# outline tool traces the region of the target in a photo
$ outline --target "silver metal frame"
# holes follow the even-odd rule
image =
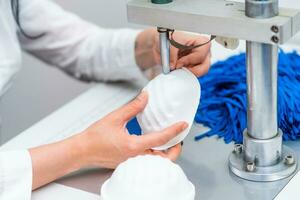
[[[232,152],[229,157],[229,169],[236,175],[244,179],[263,182],[268,181],[274,181],[286,178],[293,174],[297,169],[297,157],[293,150],[285,146],[282,146],[282,133],[280,130],[277,136],[268,140],[250,138],[246,128],[244,132],[244,145],[237,144]]]
[[[157,27],[161,27],[178,30],[182,30],[213,35],[222,36],[230,38],[238,38],[244,40],[273,44],[283,44],[295,35],[300,29],[300,13],[298,10],[281,8],[279,10],[279,15],[269,19],[259,21],[250,18],[245,15],[245,4],[241,3],[221,0],[175,0],[171,3],[162,5],[154,4],[147,0],[130,0],[127,5],[127,14],[129,22],[139,24]]]
[[[244,146],[239,145],[235,146],[235,150],[230,154],[229,161],[229,168],[236,175],[244,179],[255,181],[274,181],[288,177],[294,173],[297,169],[297,163],[294,152],[287,148],[282,146],[282,134],[277,125],[277,82],[278,44],[286,41],[299,31],[300,25],[300,11],[289,9],[278,9],[278,0],[245,0],[245,3],[237,3],[219,0],[177,0],[171,3],[162,5],[157,5],[145,0],[132,0],[128,5],[128,19],[131,22],[163,27],[157,30],[180,29],[220,36],[243,39],[247,40],[246,48],[247,60],[247,95],[248,99],[247,118],[248,129],[244,130]],[[161,54],[163,70],[166,74],[169,64],[169,46],[166,42],[167,37],[166,32],[160,31]]]
[[[297,168],[297,161],[295,161],[295,154],[292,150],[282,147],[282,132],[278,129],[277,114],[277,79],[278,73],[277,69],[278,61],[278,45],[259,43],[260,42],[247,41],[246,45],[247,63],[247,95],[248,99],[247,116],[247,123],[248,127],[244,132],[244,147],[242,152],[233,151],[229,158],[229,166],[231,171],[238,176],[245,179],[256,181],[273,181],[285,178],[293,174]],[[257,20],[257,22],[274,17],[278,15],[278,0],[246,0],[246,9],[245,14],[248,16]],[[294,162],[286,162],[285,157],[288,161],[289,157]],[[276,32],[274,26],[272,31]]]

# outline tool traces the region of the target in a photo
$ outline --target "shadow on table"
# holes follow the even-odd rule
[[[88,192],[98,194],[100,194],[100,190],[102,185],[111,175],[113,171],[114,170],[106,169],[84,169],[77,172],[75,172],[62,178],[55,182],[66,186],[67,186],[82,190]]]

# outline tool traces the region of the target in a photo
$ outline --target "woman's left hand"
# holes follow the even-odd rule
[[[171,70],[183,67],[187,68],[197,76],[201,76],[207,73],[210,67],[210,50],[211,44],[209,43],[205,45],[188,51],[180,50],[171,45],[170,48],[170,66]],[[136,42],[136,60],[138,65],[143,69],[147,69],[157,65],[161,63],[160,56],[159,39],[159,35],[156,29],[151,28],[145,30],[138,35]],[[180,43],[188,46],[193,45],[201,44],[209,41],[209,38],[204,36],[186,33],[184,32],[175,32],[173,36],[174,40]]]

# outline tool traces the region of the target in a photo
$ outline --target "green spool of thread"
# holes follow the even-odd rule
[[[151,0],[152,3],[159,4],[166,4],[171,2],[174,0]]]

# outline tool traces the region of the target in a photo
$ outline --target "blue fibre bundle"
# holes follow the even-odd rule
[[[131,119],[126,125],[127,130],[128,129],[129,134],[134,135],[141,135],[142,131],[138,123],[137,118],[135,118]]]
[[[217,136],[224,139],[225,143],[229,143],[233,141],[237,143],[242,143],[243,137],[242,132],[247,127],[246,112],[247,105],[246,96],[246,78],[245,53],[239,55],[233,56],[224,61],[218,62],[212,66],[208,74],[198,79],[202,87],[201,102],[199,106],[195,117],[195,121],[209,127],[209,131],[203,134],[196,136],[194,140],[199,140],[204,137]],[[284,134],[282,139],[286,140],[295,140],[300,137],[300,56],[295,52],[286,54],[282,51],[279,52],[278,75],[278,123]]]

